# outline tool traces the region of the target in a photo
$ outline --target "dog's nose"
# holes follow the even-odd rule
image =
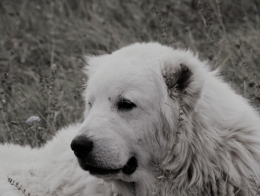
[[[83,135],[81,135],[76,137],[72,140],[71,147],[71,148],[74,152],[74,153],[78,158],[83,159],[88,155],[86,154],[89,154],[93,148],[93,143],[90,139]]]

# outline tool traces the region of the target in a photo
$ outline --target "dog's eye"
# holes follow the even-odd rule
[[[89,102],[88,104],[90,107],[91,109],[92,105],[90,102]]]
[[[122,99],[118,101],[117,106],[118,110],[121,111],[129,111],[136,107],[136,105],[132,102],[126,99]]]

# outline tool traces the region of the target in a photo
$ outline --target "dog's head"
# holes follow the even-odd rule
[[[87,70],[88,80],[84,96],[86,104],[85,117],[81,130],[78,135],[72,142],[71,146],[75,154],[78,158],[80,166],[91,174],[106,180],[117,180],[129,182],[142,182],[149,181],[156,178],[156,160],[164,156],[169,147],[173,147],[179,127],[180,113],[184,113],[187,116],[192,115],[200,99],[204,80],[203,74],[205,70],[199,66],[201,64],[193,54],[187,51],[175,50],[169,47],[163,46],[157,43],[143,44],[138,43],[121,49],[109,55],[95,56],[89,57],[87,61]]]

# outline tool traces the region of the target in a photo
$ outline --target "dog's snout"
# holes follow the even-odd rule
[[[75,155],[79,158],[82,159],[88,155],[91,151],[93,148],[93,141],[90,140],[90,139],[83,135],[81,135],[76,137],[72,140],[71,147],[72,151],[73,150]]]

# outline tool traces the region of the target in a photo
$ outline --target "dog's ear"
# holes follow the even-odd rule
[[[103,64],[99,62],[99,60],[103,55],[98,56],[92,55],[86,55],[84,59],[85,63],[84,61],[85,66],[84,66],[83,70],[86,76],[84,87],[84,90],[82,94],[83,99],[85,104],[85,109],[84,114],[86,117],[89,111],[89,103],[87,101],[88,84],[89,80],[92,76],[99,68],[99,67]]]
[[[84,72],[88,78],[98,67],[98,64],[95,63],[95,58],[96,60],[97,56],[91,55],[86,55],[84,59],[85,61]]]
[[[84,59],[85,61],[84,71],[88,78],[100,67],[103,66],[104,62],[105,62],[107,61],[103,59],[106,59],[109,54],[101,53],[103,54],[97,55],[86,55]]]
[[[180,64],[180,67],[176,70],[172,72],[171,69],[168,72],[164,70],[164,71],[163,75],[167,86],[168,92],[172,91],[173,90],[180,92],[184,92],[185,90],[191,82],[192,80],[192,73],[190,69],[185,65],[184,64]]]
[[[162,74],[167,87],[167,91],[170,98],[177,101],[181,100],[182,101],[182,105],[187,112],[192,112],[195,108],[202,94],[203,87],[204,83],[204,78],[203,74],[198,74],[199,70],[196,70],[196,66],[192,66],[185,63],[179,63],[179,65],[173,65],[170,63],[165,63],[162,69]],[[200,69],[199,66],[198,69]]]

